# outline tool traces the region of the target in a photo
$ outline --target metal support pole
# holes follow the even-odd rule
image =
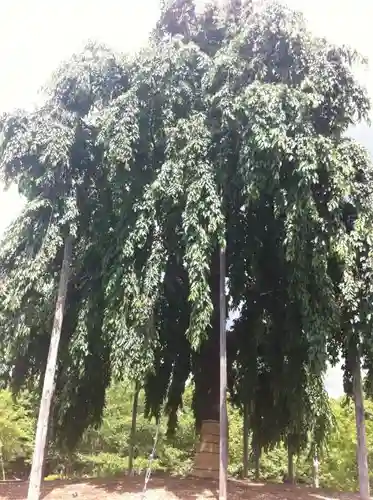
[[[225,248],[220,248],[220,335],[220,453],[219,476],[219,500],[227,500],[227,478],[228,456],[228,427],[227,404],[227,356],[226,333],[226,306],[225,283],[226,269]]]

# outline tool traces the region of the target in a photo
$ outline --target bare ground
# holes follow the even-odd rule
[[[42,500],[66,500],[70,499],[85,500],[117,500],[121,499],[156,500],[201,500],[208,499],[213,500],[218,499],[216,482],[212,481],[190,478],[174,478],[166,476],[152,478],[148,486],[148,492],[142,497],[143,477],[127,478],[115,480],[89,480],[77,482],[69,481],[53,481],[45,483],[42,496]],[[229,500],[328,500],[332,499],[357,500],[359,496],[351,494],[339,494],[297,486],[271,484],[253,483],[231,480],[229,484]],[[27,482],[0,482],[0,500],[22,500],[27,498]]]

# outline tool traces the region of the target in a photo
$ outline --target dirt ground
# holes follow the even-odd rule
[[[142,497],[143,477],[127,478],[115,480],[88,480],[80,482],[66,481],[53,481],[45,483],[42,496],[42,500],[66,500],[70,499],[85,500],[117,500],[121,499],[156,500],[191,500],[218,499],[216,482],[191,478],[182,479],[165,476],[152,478],[148,486],[148,492]],[[315,490],[298,486],[252,483],[231,480],[229,484],[229,499],[235,500],[328,500],[333,498],[348,500],[357,500],[359,496],[350,494],[335,494],[321,490]],[[21,500],[26,499],[27,491],[27,482],[0,482],[0,500]]]

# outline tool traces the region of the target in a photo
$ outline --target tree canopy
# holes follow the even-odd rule
[[[300,425],[313,387],[320,385],[327,358],[335,359],[357,331],[362,332],[361,341],[368,367],[371,359],[372,229],[372,166],[365,151],[345,134],[349,126],[367,117],[370,101],[352,73],[359,56],[353,51],[313,36],[301,15],[275,3],[262,6],[232,1],[221,8],[213,4],[198,14],[192,0],[177,0],[165,7],[146,47],[135,55],[126,57],[94,44],[62,66],[54,75],[45,103],[34,112],[4,116],[1,122],[0,173],[7,184],[15,182],[28,200],[25,210],[2,239],[0,261],[2,281],[0,306],[2,354],[16,389],[29,381],[38,382],[44,370],[58,273],[62,258],[63,236],[68,228],[75,237],[73,273],[68,290],[57,382],[56,429],[72,446],[90,423],[100,422],[109,380],[128,371],[146,378],[146,413],[157,417],[172,376],[167,406],[170,430],[174,432],[186,382],[192,376],[195,383],[194,406],[197,427],[213,408],[218,366],[216,362],[216,332],[218,328],[218,246],[227,246],[227,293],[229,306],[242,312],[229,335],[231,395],[238,404],[252,400],[259,434],[264,418],[276,417],[275,427],[266,419],[265,444],[288,432],[289,417]],[[292,400],[305,402],[301,409],[293,406]]]

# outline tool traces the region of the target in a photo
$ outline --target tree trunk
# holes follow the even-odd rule
[[[135,387],[133,399],[132,416],[132,420],[130,438],[128,469],[128,475],[132,475],[133,471],[134,449],[136,433],[137,414],[138,408],[138,403],[140,388],[139,382],[136,382]]]
[[[313,461],[313,484],[314,488],[318,489],[319,487],[319,462],[317,453],[315,453]]]
[[[3,450],[3,446],[1,442],[0,443],[0,460],[1,466],[2,480],[5,481],[6,479],[5,470],[4,461]]]
[[[53,416],[55,403],[54,399],[52,398],[51,406],[50,408],[47,433],[45,446],[44,447],[45,450],[43,459],[42,470],[41,474],[42,480],[48,473],[48,468],[47,470],[48,462],[48,446],[52,436],[54,436],[55,430],[56,429],[52,428],[51,421],[51,417]],[[56,387],[56,382],[54,379],[54,386],[53,384],[52,394],[54,394]],[[63,466],[65,470],[65,465],[63,465]]]
[[[295,483],[294,464],[294,454],[290,446],[288,446],[288,479],[289,483],[293,484]]]
[[[253,448],[254,462],[254,477],[255,481],[259,481],[260,477],[260,461],[261,451],[259,446],[255,444],[254,444]]]
[[[220,454],[219,477],[219,500],[227,500],[228,450],[228,426],[227,403],[227,352],[226,329],[226,304],[225,285],[226,269],[225,248],[220,248],[220,284],[219,288],[220,296],[220,305],[219,309],[220,323],[220,410]]]
[[[50,412],[54,389],[58,352],[64,313],[68,282],[69,278],[72,254],[72,238],[69,234],[65,241],[64,255],[61,272],[53,326],[52,331],[48,356],[41,400],[36,431],[35,445],[29,484],[27,500],[39,500],[40,498],[44,459],[49,423]]]
[[[194,475],[204,478],[211,478],[218,479],[219,475],[220,448],[219,444],[220,440],[219,382],[219,339],[218,330],[211,330],[211,334],[202,345],[198,357],[198,363],[200,367],[195,375],[195,392],[197,429],[199,432],[199,441],[196,452],[194,463]]]
[[[248,441],[249,433],[249,406],[247,402],[244,403],[243,418],[243,478],[248,478],[249,456],[249,439]]]
[[[370,497],[369,474],[368,467],[368,457],[366,435],[364,402],[362,384],[361,374],[360,357],[357,348],[354,357],[353,380],[353,392],[355,407],[355,413],[357,437],[357,457],[358,467],[359,485],[360,497],[364,500],[368,500]]]
[[[219,479],[220,451],[220,333],[220,277],[219,252],[214,252],[213,261],[211,268],[210,283],[213,306],[213,312],[211,320],[211,324],[206,333],[206,338],[201,344],[200,350],[193,355],[193,366],[195,386],[194,403],[196,419],[196,425],[199,436],[194,463],[193,474],[198,477]]]

